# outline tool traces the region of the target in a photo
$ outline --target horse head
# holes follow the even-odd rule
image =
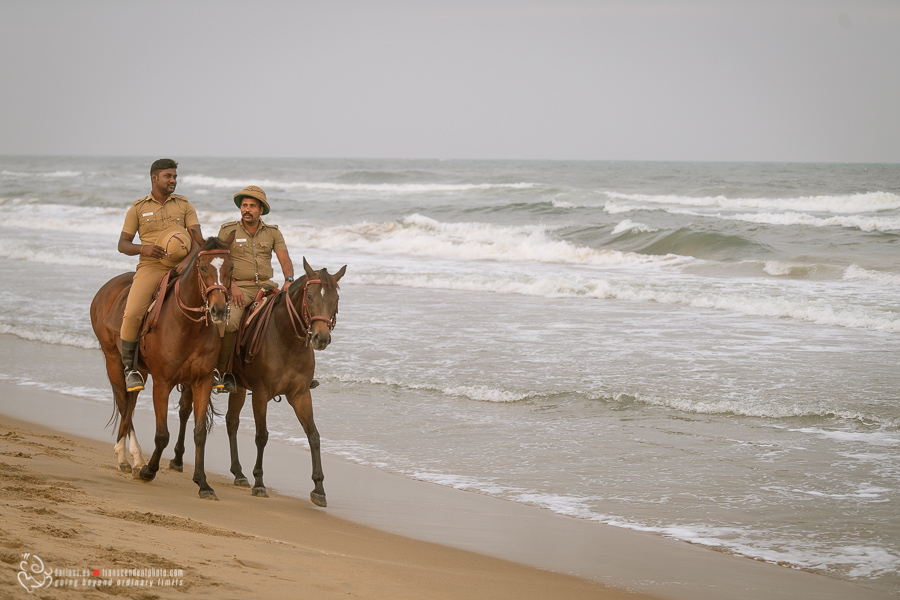
[[[303,264],[306,276],[301,285],[302,296],[300,313],[308,332],[308,338],[315,350],[323,350],[331,343],[331,331],[336,323],[339,296],[338,291],[339,287],[338,282],[345,273],[346,265],[333,275],[328,273],[327,269],[323,268],[318,271],[313,270],[304,257]]]
[[[233,265],[229,250],[235,236],[233,231],[224,241],[214,236],[206,239],[202,250],[198,253],[197,259],[200,292],[208,309],[208,313],[213,323],[224,323],[228,317],[228,307],[231,296]]]

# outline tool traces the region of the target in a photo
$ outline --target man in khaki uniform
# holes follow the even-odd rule
[[[235,381],[231,374],[225,372],[228,360],[233,351],[240,322],[245,306],[253,301],[260,289],[274,289],[278,287],[271,279],[274,273],[272,266],[272,252],[277,258],[285,277],[284,290],[294,281],[294,270],[283,236],[276,225],[268,225],[261,220],[261,216],[269,213],[270,209],[265,192],[257,186],[249,186],[234,195],[234,202],[241,212],[241,220],[222,224],[218,235],[222,240],[234,231],[235,238],[231,248],[231,256],[234,267],[233,281],[242,294],[233,293],[233,304],[224,330],[220,354],[216,369],[214,389],[218,391],[230,392],[235,390]]]
[[[156,243],[161,234],[176,227],[190,233],[191,246],[187,256],[173,268],[180,274],[203,242],[200,225],[194,208],[185,197],[173,194],[177,183],[177,163],[170,159],[159,159],[153,163],[150,170],[152,189],[150,194],[134,202],[128,210],[118,244],[118,251],[129,256],[140,255],[139,262],[127,300],[120,332],[127,392],[143,390],[143,379],[135,367],[135,355],[141,322],[149,307],[152,295],[166,272],[174,267],[167,262],[167,252]],[[140,244],[133,244],[134,235],[139,234]]]

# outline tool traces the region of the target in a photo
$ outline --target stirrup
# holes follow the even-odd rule
[[[140,373],[136,370],[125,371],[125,378],[126,392],[140,391],[144,389],[144,380]]]
[[[234,377],[231,373],[225,373],[224,375],[220,375],[218,369],[214,369],[213,374],[213,392],[217,394],[222,393],[230,393],[236,391],[236,385]]]
[[[214,393],[218,393],[222,392],[225,386],[223,378],[219,373],[218,369],[213,369],[213,385],[212,389]]]

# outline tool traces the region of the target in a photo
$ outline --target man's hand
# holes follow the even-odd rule
[[[181,275],[182,273],[187,267],[190,262],[190,258],[186,258],[186,259],[177,264],[174,268],[176,275]]]
[[[142,246],[141,244],[139,254],[147,256],[153,258],[158,259],[163,259],[166,255],[165,250],[161,247],[157,245],[151,244],[147,244]],[[178,271],[180,274],[181,270]]]
[[[282,291],[287,292],[292,282],[285,281],[281,289]]]
[[[241,308],[244,306],[245,300],[242,292],[239,286],[232,279],[231,286],[232,302],[235,307]]]

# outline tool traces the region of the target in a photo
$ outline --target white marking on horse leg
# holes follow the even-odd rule
[[[125,450],[126,441],[128,436],[127,435],[122,438],[115,443],[114,447],[114,451],[117,457],[118,464],[120,465],[124,463],[127,465],[128,461],[126,457]]]
[[[130,452],[132,456],[133,464],[134,468],[138,469],[144,467],[144,462],[142,458],[142,450],[133,430],[130,436]]]
[[[217,276],[216,283],[222,286],[221,277],[221,268],[224,263],[224,259],[220,257],[216,257],[209,262],[216,270]]]

